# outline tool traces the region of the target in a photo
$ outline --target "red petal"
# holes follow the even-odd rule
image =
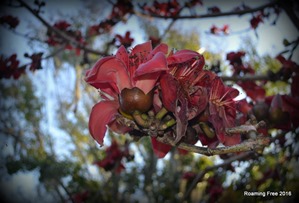
[[[216,77],[212,82],[212,87],[210,93],[211,91],[210,97],[210,101],[217,99],[220,99],[225,93],[225,87],[222,81],[219,77]]]
[[[170,74],[164,74],[161,78],[160,83],[162,94],[162,102],[166,109],[172,112],[174,112],[177,104],[177,97],[178,87],[179,85],[177,80]]]
[[[129,68],[129,56],[127,51],[125,47],[122,45],[118,50],[116,54],[116,58],[117,58],[123,61],[127,68],[128,66]]]
[[[151,139],[153,150],[155,154],[158,158],[162,158],[165,157],[166,154],[171,150],[172,146],[162,143],[156,140],[155,138],[151,137]]]
[[[201,55],[197,52],[189,50],[181,50],[179,51],[178,51],[172,55],[167,58],[168,65],[179,63],[182,63],[190,60],[197,57],[200,59],[204,60],[203,56]]]
[[[168,70],[167,63],[165,55],[161,52],[158,52],[153,58],[145,63],[141,64],[138,68],[135,73],[135,77],[136,77],[147,74],[156,72]]]
[[[131,55],[138,54],[136,53],[141,53],[144,55],[142,56],[147,56],[152,50],[152,45],[150,41],[140,44],[136,45],[133,49],[131,53]]]
[[[244,114],[246,114],[253,108],[252,105],[249,104],[246,100],[247,99],[244,99],[237,101],[236,106],[237,110],[243,113]]]
[[[89,129],[90,133],[95,140],[101,145],[103,145],[103,140],[107,129],[107,125],[113,120],[115,115],[118,111],[119,106],[118,102],[112,101],[102,101],[98,103],[97,103],[92,109],[89,120]]]
[[[165,56],[168,52],[168,46],[166,44],[162,43],[160,44],[153,49],[155,50],[152,50],[149,56],[148,60],[150,60],[153,56],[159,52],[161,52],[165,54]]]
[[[226,146],[232,146],[238,144],[242,143],[241,142],[241,138],[240,134],[237,134],[233,135],[225,136],[225,140],[223,144]]]
[[[116,92],[119,93],[122,89],[127,88],[132,88],[131,83],[128,74],[126,65],[120,60],[113,56],[110,56],[103,58],[96,62],[92,69],[91,69],[86,72],[86,76],[85,78],[86,82],[95,87],[99,86],[100,83],[110,83],[115,84],[110,86],[114,87],[117,86]]]
[[[156,84],[157,80],[159,77],[161,73],[161,71],[165,71],[168,70],[167,65],[166,59],[165,55],[160,52],[159,51],[152,59],[145,63],[140,65],[136,71],[135,74],[135,79],[136,81],[135,86],[142,90],[146,94],[152,90]]]

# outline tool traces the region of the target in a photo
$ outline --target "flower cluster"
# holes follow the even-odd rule
[[[89,126],[90,133],[101,146],[108,126],[113,132],[128,133],[135,136],[151,136],[153,150],[158,157],[163,157],[171,149],[170,145],[159,142],[157,138],[166,136],[173,139],[174,143],[184,142],[190,144],[194,144],[199,140],[205,145],[216,146],[220,143],[227,145],[234,145],[241,142],[240,134],[227,135],[225,129],[235,126],[236,114],[236,102],[234,98],[239,94],[236,89],[226,86],[220,78],[214,73],[204,69],[205,61],[202,55],[197,52],[189,50],[172,51],[168,53],[168,46],[162,43],[153,49],[150,41],[135,46],[129,54],[124,46],[120,47],[115,55],[101,58],[93,67],[86,72],[86,82],[98,89],[102,100],[93,107],[90,115]]]
[[[124,149],[121,148],[115,140],[113,140],[111,146],[109,146],[106,150],[106,155],[104,159],[100,160],[94,162],[95,165],[102,168],[107,171],[112,171],[113,169],[116,173],[120,173],[125,167],[122,162],[123,158],[127,158],[125,159],[130,160],[134,157],[129,153],[129,149],[127,145],[124,146]]]
[[[80,30],[74,30],[69,23],[63,20],[56,22],[53,26],[53,28],[66,33],[69,36],[74,38],[79,44],[83,45],[87,44],[86,43],[82,34]],[[75,50],[76,54],[76,55],[80,55],[81,48],[75,47],[70,43],[65,43],[65,40],[59,36],[54,32],[52,30],[48,30],[47,35],[48,39],[46,41],[50,46],[65,45],[65,49],[68,50]]]
[[[19,67],[19,60],[17,60],[17,56],[18,55],[14,54],[7,58],[6,57],[5,59],[3,55],[0,56],[0,79],[4,78],[8,78],[13,77],[14,79],[18,79],[21,75],[25,73],[25,67]]]
[[[16,17],[9,15],[4,15],[6,16],[1,16],[0,19],[0,24],[6,24],[12,29],[16,28],[19,24],[19,19]]]

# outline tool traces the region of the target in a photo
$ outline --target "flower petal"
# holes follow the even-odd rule
[[[146,57],[152,50],[152,46],[151,41],[147,41],[147,42],[140,44],[136,45],[133,49],[131,53],[131,55],[135,55],[135,54],[139,55],[140,54]]]
[[[147,74],[161,71],[165,71],[168,70],[167,63],[165,55],[161,52],[158,52],[153,58],[145,63],[141,64],[138,68],[135,73],[135,77],[138,77]]]
[[[152,59],[147,62],[140,65],[137,70],[136,69],[134,80],[135,78],[135,86],[142,90],[145,94],[146,94],[152,90],[156,84],[157,81],[162,71],[164,71],[168,70],[167,65],[166,59],[165,55],[161,52],[158,52]]]
[[[159,52],[161,52],[165,54],[165,56],[168,52],[168,45],[167,45],[163,43],[160,44],[154,48],[151,52],[148,57],[148,61],[149,60]]]
[[[103,145],[103,141],[107,128],[107,126],[112,120],[113,122],[115,114],[118,112],[119,105],[118,102],[112,101],[102,101],[98,103],[92,108],[92,109],[89,120],[89,129],[90,133],[95,140],[101,145]]]
[[[116,54],[116,58],[117,58],[123,61],[127,68],[128,66],[129,68],[129,56],[127,51],[125,47],[123,46],[121,46],[118,50]]]
[[[162,93],[162,102],[165,107],[168,111],[174,112],[177,104],[178,90],[179,85],[177,80],[170,74],[163,74],[160,80],[161,91]]]
[[[202,55],[201,55],[197,52],[189,50],[180,50],[171,55],[172,56],[167,57],[167,61],[168,65],[176,64],[179,63],[183,63],[192,59],[197,58],[200,60],[203,60],[204,63],[204,59]]]
[[[86,82],[95,87],[99,87],[101,83],[113,83],[110,85],[114,88],[116,87],[118,88],[113,90],[117,92],[118,94],[122,89],[127,88],[132,88],[126,65],[122,61],[117,58],[113,56],[109,56],[102,59],[101,59],[94,65],[92,69],[91,69],[86,72],[86,76],[85,78]]]
[[[153,149],[153,150],[155,154],[158,158],[162,158],[165,157],[166,154],[171,150],[172,146],[162,143],[156,140],[155,138],[151,137],[151,141]]]

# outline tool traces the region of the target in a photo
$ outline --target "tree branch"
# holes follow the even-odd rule
[[[270,142],[270,138],[268,137],[263,136],[259,136],[258,135],[256,139],[249,139],[239,144],[231,146],[219,147],[212,149],[213,148],[203,147],[197,146],[181,142],[182,143],[175,144],[174,140],[168,137],[165,136],[161,137],[156,137],[156,139],[160,142],[183,149],[187,151],[202,154],[208,156],[218,155],[231,153],[235,153],[247,151],[254,151],[262,149],[266,146],[268,146]]]
[[[246,9],[238,11],[234,11],[217,13],[206,14],[192,15],[171,16],[166,16],[155,14],[149,14],[147,13],[134,11],[135,14],[144,17],[151,17],[167,19],[191,19],[206,18],[219,17],[237,15],[242,15],[246,14],[251,13],[265,9],[265,8],[275,6],[273,5],[277,4],[278,0],[274,0],[276,1],[270,2],[268,3],[258,7],[250,9]]]
[[[220,78],[224,81],[235,81],[233,82],[240,81],[251,81],[266,80],[270,80],[269,76],[267,75],[246,75],[242,76],[220,76]]]
[[[232,128],[227,128],[226,131],[228,135],[226,136],[237,133],[250,134],[250,137],[253,137],[253,139],[251,138],[242,142],[242,143],[231,146],[227,146],[214,148],[202,147],[189,144],[182,142],[176,143],[173,138],[164,133],[163,136],[156,136],[160,134],[158,132],[149,134],[146,134],[150,136],[155,135],[156,140],[165,144],[166,144],[183,149],[187,151],[205,155],[208,156],[218,155],[222,154],[235,153],[247,151],[256,151],[260,150],[269,145],[270,141],[270,138],[262,135],[257,135],[257,128],[264,126],[264,122],[262,121],[256,124],[246,124]],[[141,132],[145,133],[150,132],[146,128],[144,129],[138,126],[134,120],[130,120],[120,115],[115,119],[121,124],[127,126]]]
[[[87,52],[99,55],[107,55],[106,53],[95,50],[87,47],[80,43],[75,39],[72,37],[71,37],[62,31],[52,26],[34,10],[25,2],[22,0],[17,0],[18,2],[34,15],[38,20],[42,22],[43,26],[44,25],[50,30],[62,38],[76,47],[81,49]]]

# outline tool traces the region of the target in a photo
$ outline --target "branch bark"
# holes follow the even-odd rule
[[[164,136],[165,137],[157,137],[156,139],[160,142],[183,149],[187,151],[202,154],[208,156],[218,155],[231,153],[235,153],[249,151],[254,151],[262,149],[267,146],[268,146],[270,142],[270,138],[268,137],[263,136],[259,136],[258,135],[256,139],[249,139],[239,144],[231,146],[219,147],[212,149],[213,148],[203,147],[197,146],[185,143],[181,143],[175,144],[174,140],[168,137]]]

